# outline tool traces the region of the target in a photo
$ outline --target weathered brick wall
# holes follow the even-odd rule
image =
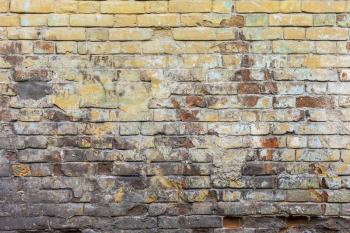
[[[277,232],[350,232],[350,199],[350,1],[286,0],[282,1],[218,0],[125,1],[117,0],[83,1],[73,0],[0,0],[0,205],[0,232],[124,232],[216,232],[272,233]]]

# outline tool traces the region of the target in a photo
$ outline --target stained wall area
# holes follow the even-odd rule
[[[46,232],[120,232],[205,233],[350,232],[350,199],[350,1],[288,0],[189,0],[149,1],[97,0],[0,0],[0,233]]]

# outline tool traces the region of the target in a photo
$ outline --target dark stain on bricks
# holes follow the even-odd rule
[[[187,137],[166,137],[162,138],[156,138],[156,143],[164,145],[174,149],[177,148],[182,148],[180,147],[187,148],[193,148],[194,146],[194,145],[191,140]]]
[[[264,79],[267,80],[273,80],[275,75],[274,71],[268,70],[270,69],[265,69],[264,72]]]
[[[278,138],[274,137],[269,137],[271,138],[261,138],[261,144],[263,148],[277,148],[279,147],[279,143]]]
[[[246,42],[239,41],[236,41],[232,42],[225,42],[218,44],[219,49],[221,54],[241,53],[248,52],[249,46]]]
[[[249,107],[253,107],[256,106],[257,102],[258,102],[259,98],[258,96],[242,96],[244,97],[239,97],[239,99],[240,103],[241,103],[245,106]]]
[[[301,96],[296,98],[296,107],[301,108],[305,107],[310,108],[318,108],[331,107],[333,102],[331,98],[322,96],[320,97]]]
[[[47,84],[46,82],[36,81],[27,81],[25,82],[20,82],[15,84],[15,88],[16,92],[19,96],[20,97],[24,99],[28,99],[39,100],[52,93],[52,87]]]
[[[16,82],[23,81],[29,81],[27,80],[36,81],[50,81],[51,79],[51,72],[45,69],[36,69],[32,70],[15,70],[14,75],[14,81],[18,81]]]
[[[350,42],[348,42],[346,46],[347,51],[350,52]]]
[[[205,105],[207,105],[204,97],[200,96],[186,96],[185,102],[186,100],[186,105],[189,107],[198,107],[203,108],[207,106]]]
[[[264,93],[267,94],[277,94],[278,92],[277,84],[274,82],[265,82],[262,87]]]
[[[139,215],[143,215],[143,214],[147,213],[148,209],[145,205],[135,205],[131,207],[127,210],[127,214],[130,215],[135,216]]]
[[[249,81],[253,80],[251,76],[251,71],[248,69],[241,69],[243,70],[236,71],[233,77],[230,78],[230,81]]]
[[[190,111],[192,110],[180,110],[179,112],[179,116],[181,121],[189,122],[194,121],[198,121],[198,120],[197,116],[198,112],[197,110]]]
[[[304,225],[308,225],[309,223],[309,218],[305,216],[290,216],[286,218],[286,222],[288,227],[298,227]]]
[[[254,61],[253,59],[248,56],[250,55],[244,55],[241,61],[241,67],[248,68],[253,66],[254,65]]]
[[[232,229],[239,228],[242,226],[242,219],[238,217],[225,216],[223,220],[223,226],[226,228]]]
[[[22,64],[23,60],[24,60],[22,56],[10,55],[8,55],[4,57],[4,60],[10,64],[15,67],[16,66],[20,66]]]
[[[243,16],[239,15],[235,15],[228,19],[224,19],[220,22],[220,26],[223,27],[243,27],[244,25],[244,21],[245,21]]]
[[[47,117],[48,119],[56,122],[67,121],[71,120],[71,117],[62,111],[60,110],[55,110],[50,109],[47,113]]]
[[[97,173],[100,175],[107,175],[111,174],[112,169],[113,165],[112,163],[105,162],[103,163],[98,163],[97,169]]]
[[[9,42],[11,43],[7,43],[2,46],[0,46],[0,54],[11,54],[20,53],[21,51],[21,44],[16,42]]]
[[[238,93],[241,94],[260,94],[261,92],[261,86],[257,83],[239,83],[238,86]]]
[[[180,105],[178,101],[174,99],[172,99],[171,102],[174,108],[176,109],[180,109]]]

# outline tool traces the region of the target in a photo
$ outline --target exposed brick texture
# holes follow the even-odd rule
[[[344,0],[66,0],[0,0],[0,233],[48,232],[95,233],[99,232],[138,233],[145,232],[176,233],[243,233],[350,232],[350,1]]]

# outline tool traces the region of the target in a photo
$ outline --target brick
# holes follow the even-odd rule
[[[304,96],[302,97],[297,97],[296,102],[296,107],[300,107],[317,108],[328,108],[332,106],[332,102],[333,102],[330,98],[324,97],[312,97]]]
[[[41,41],[36,41],[34,44],[34,53],[45,54],[50,54],[55,52],[55,44],[51,42]]]
[[[349,37],[348,30],[343,28],[328,28],[322,27],[324,28],[308,28],[306,31],[306,38],[312,40],[347,40]]]
[[[313,25],[316,26],[331,26],[336,25],[336,15],[332,14],[324,14],[320,15],[315,15],[314,17],[314,21]]]
[[[138,15],[137,18],[137,25],[141,27],[165,27],[178,26],[180,23],[180,16],[177,14],[156,14],[158,15],[150,14],[145,14],[143,15]]]
[[[172,30],[173,38],[176,40],[226,40],[235,39],[235,35],[232,31],[231,29],[227,29],[205,28],[199,28],[195,29],[189,28],[175,28]]]
[[[0,15],[0,26],[3,27],[15,27],[20,25],[20,21],[19,16],[15,15]]]
[[[346,1],[312,1],[308,0],[306,1],[302,1],[302,5],[301,7],[302,11],[307,12],[315,13],[319,13],[336,12],[336,13],[345,12],[346,10],[347,5]]]
[[[283,29],[281,28],[275,27],[277,28],[243,28],[243,34],[247,40],[265,40],[282,39],[283,37]]]
[[[238,1],[236,4],[235,8],[237,12],[244,13],[264,12],[269,13],[278,12],[279,10],[279,2],[277,1],[261,0],[263,1],[252,1],[248,0],[250,1]]]
[[[299,53],[297,54],[306,53],[310,53],[314,51],[315,50],[314,46],[315,47],[313,42],[303,41],[273,41],[272,44],[273,51],[276,53]]]
[[[269,19],[267,15],[265,14],[248,14],[246,15],[245,16],[245,26],[250,27],[256,27],[267,26],[268,24],[268,19]]]
[[[160,1],[149,1],[151,2],[146,2],[145,8],[145,12],[148,13],[166,13],[168,9],[168,2]]]
[[[115,27],[133,27],[137,25],[137,15],[116,15],[115,18]]]
[[[54,1],[52,0],[12,0],[11,2],[11,6],[10,11],[13,12],[33,13],[50,13],[54,11]]]
[[[8,39],[13,40],[32,40],[39,39],[38,32],[38,30],[31,28],[8,28]]]
[[[300,12],[301,10],[301,1],[299,0],[288,0],[284,1],[281,1],[280,4],[280,12],[286,13],[295,12]]]
[[[110,27],[114,25],[114,17],[111,15],[106,15],[86,14],[75,14],[70,16],[70,25],[76,27]]]
[[[212,6],[213,12],[218,13],[230,13],[232,12],[233,4],[230,0],[214,0],[212,4],[213,4]]]
[[[101,13],[107,13],[124,14],[128,14],[145,13],[145,2],[124,2],[118,1],[116,2],[101,2]]]
[[[269,25],[274,26],[312,26],[313,24],[313,19],[312,15],[306,14],[272,14],[270,15],[269,16]]]
[[[86,29],[80,28],[75,29],[69,28],[49,28],[44,32],[43,37],[46,40],[54,40],[61,41],[59,40],[68,41],[81,41],[86,39],[85,30]]]
[[[78,2],[78,12],[81,13],[95,13],[99,12],[100,7],[100,3],[99,2],[89,1],[81,1],[83,2]]]
[[[188,0],[170,0],[169,3],[169,12],[177,12],[181,13],[194,12],[210,12],[212,7],[212,2],[208,0],[196,0],[192,1]]]
[[[69,15],[63,14],[50,14],[48,17],[48,26],[54,27],[65,26],[69,26]]]
[[[286,27],[282,30],[284,30],[284,38],[290,40],[301,40],[305,39],[306,33],[306,29],[302,28],[300,28],[294,27],[296,28],[290,27]]]
[[[349,92],[350,88],[350,83],[329,83],[328,86],[328,92],[334,94],[342,94],[346,95]]]
[[[0,12],[7,12],[9,9],[10,5],[10,1],[8,0],[1,0],[0,3]]]
[[[140,28],[134,29],[130,28],[127,28],[123,29],[110,29],[109,32],[109,40],[118,40],[122,41],[135,40],[149,40],[151,39],[153,34],[153,30],[151,29],[144,29]]]
[[[78,3],[76,1],[66,0],[61,0],[59,1],[55,1],[53,7],[55,9],[55,13],[76,13],[78,10]]]
[[[20,18],[20,22],[21,26],[25,26],[23,27],[30,26],[46,26],[47,24],[48,16],[46,15],[28,14],[24,15],[23,14]]]

